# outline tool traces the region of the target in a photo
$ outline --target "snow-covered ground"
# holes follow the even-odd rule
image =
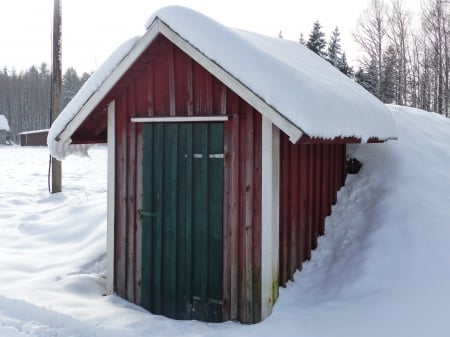
[[[235,323],[209,324],[192,321],[176,321],[154,315],[115,296],[105,296],[106,192],[106,148],[97,146],[90,150],[91,158],[68,157],[63,163],[64,193],[49,196],[47,189],[48,149],[42,148],[0,147],[0,337],[47,336],[114,336],[238,336],[359,337],[397,337],[450,336],[450,121],[434,114],[408,109],[393,112],[399,128],[399,140],[384,144],[354,145],[349,151],[364,163],[359,175],[348,176],[346,185],[339,193],[338,203],[333,210],[333,215],[326,220],[326,232],[312,258],[281,293],[272,315],[262,323],[250,326]]]

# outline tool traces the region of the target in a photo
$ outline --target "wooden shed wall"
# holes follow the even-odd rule
[[[280,142],[280,249],[279,259],[280,275],[279,281],[281,286],[285,286],[287,281],[292,280],[294,272],[301,269],[303,261],[311,258],[311,250],[316,249],[318,236],[324,234],[325,217],[331,214],[331,206],[336,203],[337,192],[345,183],[345,144],[292,144],[286,135],[282,135]]]
[[[141,244],[142,224],[140,213],[142,206],[142,124],[130,122],[131,117],[210,115],[230,115],[230,120],[224,123],[224,210],[223,311],[223,320],[238,320],[248,323],[260,321],[260,309],[261,293],[260,288],[261,194],[261,115],[202,67],[166,39],[159,35],[136,64],[117,85],[109,99],[114,99],[116,106],[116,165],[114,290],[121,296],[140,305],[141,287]]]
[[[23,146],[47,146],[47,141],[48,131],[44,131],[40,132],[22,133],[20,135],[20,145]]]

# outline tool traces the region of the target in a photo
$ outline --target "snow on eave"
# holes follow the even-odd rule
[[[68,104],[51,126],[47,139],[47,143],[52,156],[58,159],[62,159],[71,154],[86,155],[89,144],[71,144],[71,136],[113,87],[128,68],[134,61],[135,53],[131,53],[140,37],[136,37],[126,41],[121,45],[115,51],[86,82],[76,95]]]

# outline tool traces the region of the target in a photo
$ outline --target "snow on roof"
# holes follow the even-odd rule
[[[0,130],[3,130],[10,131],[9,125],[7,119],[4,115],[0,115]]]
[[[41,133],[45,133],[49,131],[49,129],[39,129],[41,130],[36,130],[26,131],[18,133],[18,135],[25,135]]]
[[[395,124],[389,111],[380,101],[323,59],[299,43],[278,38],[228,28],[201,14],[183,7],[165,7],[154,14],[147,22],[148,29],[158,17],[178,34],[252,90],[266,102],[309,136],[321,138],[352,137],[360,138],[364,142],[373,137],[385,140],[397,137]]]
[[[256,109],[265,115],[266,111],[276,111],[267,117],[278,117],[271,120],[296,142],[302,133],[314,138],[332,139],[339,137],[357,137],[364,143],[373,137],[382,140],[395,139],[397,135],[396,125],[389,110],[376,98],[327,62],[299,43],[229,28],[195,11],[180,6],[169,6],[161,9],[152,15],[147,22],[147,33],[138,41],[134,39],[126,43],[95,73],[66,108],[50,130],[48,140],[50,150],[55,157],[60,158],[70,154],[69,146],[70,138],[55,141],[72,121],[114,70],[119,68],[125,57],[133,52],[133,47],[140,48],[143,41],[149,44],[154,40],[148,38],[149,32],[158,31],[175,43],[180,39],[224,72],[242,87],[256,97],[263,108]],[[285,121],[298,131],[295,137],[288,133],[280,121]],[[165,25],[169,28],[169,34],[160,27]],[[183,42],[177,45],[183,49]]]
[[[52,125],[47,136],[47,142],[50,152],[55,158],[62,159],[71,154],[76,154],[82,156],[86,156],[89,145],[79,144],[71,144],[71,138],[59,140],[59,135],[64,131],[68,124],[74,120],[79,112],[85,105],[92,95],[97,92],[99,88],[118,65],[128,54],[135,44],[139,37],[135,37],[126,41],[119,46],[112,54],[99,68],[96,72],[92,74],[75,96],[67,105]]]

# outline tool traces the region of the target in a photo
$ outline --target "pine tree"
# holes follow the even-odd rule
[[[380,99],[385,103],[393,103],[396,97],[396,93],[395,80],[397,77],[397,59],[395,47],[391,45],[388,48],[383,57],[383,65],[380,87]]]
[[[361,66],[355,74],[355,81],[362,86],[368,91],[377,96],[377,75],[376,64],[374,60],[370,63],[369,68],[365,70],[365,69],[361,68]]]
[[[73,67],[69,67],[64,74],[63,79],[63,104],[62,102],[63,107],[65,107],[69,101],[73,98],[80,88],[81,87],[80,80],[76,71]]]
[[[338,67],[341,72],[351,78],[353,74],[353,68],[348,65],[345,52],[343,52],[339,63],[339,67]]]
[[[304,38],[304,34],[302,33],[300,33],[299,39],[299,43],[303,45],[306,45],[306,40]]]
[[[328,46],[326,55],[326,59],[334,66],[337,68],[341,68],[341,52],[340,37],[340,33],[338,27],[336,27],[332,33]]]
[[[324,55],[324,50],[326,46],[325,35],[322,31],[322,27],[319,22],[320,21],[316,21],[313,26],[313,28],[309,36],[309,40],[307,41],[306,46],[311,50],[317,54],[323,57]]]

